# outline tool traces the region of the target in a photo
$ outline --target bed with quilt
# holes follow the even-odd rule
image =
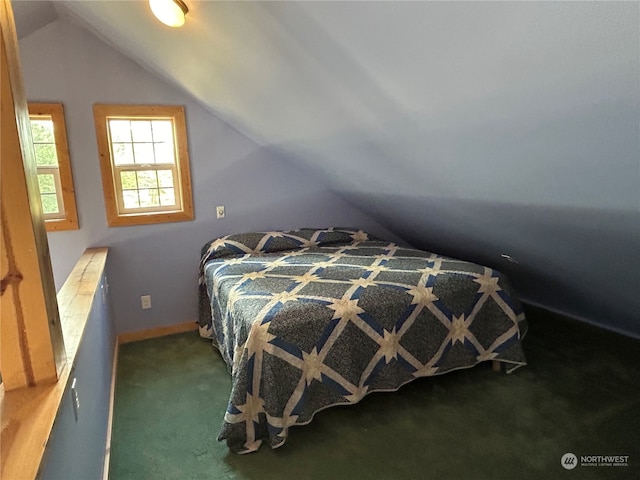
[[[412,380],[470,367],[485,361],[500,361],[508,373],[526,362],[520,343],[526,328],[524,314],[506,278],[490,268],[383,241],[359,230],[329,228],[238,234],[219,238],[204,245],[200,266],[200,335],[212,339],[225,361],[233,380],[230,398],[218,439],[225,440],[232,451],[243,454],[257,450],[264,440],[274,449],[286,441],[289,427],[309,423],[316,412],[331,406],[357,403],[370,392],[394,391]]]

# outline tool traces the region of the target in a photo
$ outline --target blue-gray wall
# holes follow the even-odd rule
[[[201,245],[212,238],[237,232],[317,226],[358,226],[387,237],[394,237],[368,216],[328,190],[325,185],[288,161],[285,155],[257,145],[202,107],[190,97],[151,74],[86,31],[63,18],[55,21],[20,40],[20,52],[27,96],[30,101],[62,102],[64,106],[80,226],[79,231],[53,232],[48,235],[56,284],[60,287],[86,247],[109,246],[112,295],[117,333],[141,330],[195,320],[197,316],[197,267]],[[156,225],[107,228],[92,110],[93,103],[185,104],[188,133],[196,221]],[[140,295],[152,295],[152,310],[141,311]],[[226,218],[218,220],[215,216],[215,205],[226,205]]]
[[[107,289],[107,277],[103,276],[99,288],[95,294],[92,307],[69,379],[39,471],[38,478],[42,480],[98,480],[102,477],[107,431],[111,385],[111,374],[114,357],[116,337]],[[76,387],[80,405],[78,419],[74,415],[70,389],[73,378],[77,379]]]
[[[333,83],[325,82],[321,98],[348,106],[358,100],[369,109],[374,121],[361,116],[326,135],[280,129],[289,135],[285,148],[324,179],[338,195],[416,246],[489,265],[507,273],[523,299],[592,323],[640,337],[640,2],[378,2],[272,6],[306,56],[317,60]],[[254,121],[248,112],[245,121],[259,131],[264,129],[265,115]],[[326,115],[315,109],[316,124],[326,124]],[[502,259],[503,252],[520,261],[517,265]],[[385,24],[389,27],[379,42],[375,37]],[[339,19],[338,27],[326,20]]]
[[[640,337],[640,15],[639,2],[207,2],[196,18],[212,20],[208,28],[185,29],[171,38],[147,21],[146,11],[134,2],[71,2],[66,6],[129,57],[122,55],[63,18],[22,39],[27,94],[34,100],[62,100],[67,108],[72,159],[79,196],[81,232],[50,234],[56,277],[62,280],[85,246],[102,243],[112,246],[118,285],[113,288],[119,332],[188,320],[196,311],[191,292],[197,248],[208,238],[234,231],[314,225],[357,224],[386,236],[385,229],[421,247],[493,266],[509,275],[523,299],[605,327]],[[95,101],[186,104],[197,220],[193,224],[106,229],[90,105]],[[201,34],[188,57],[165,44],[173,37],[179,43]],[[140,312],[138,296],[147,293],[161,299],[156,310]],[[228,219],[214,220],[213,206],[226,204]],[[261,142],[259,146],[219,119],[223,118]],[[503,252],[519,260],[519,265],[504,261]],[[159,73],[152,76],[138,64]]]

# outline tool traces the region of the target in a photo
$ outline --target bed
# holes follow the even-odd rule
[[[212,339],[221,354],[232,377],[232,389],[218,440],[225,440],[233,453],[255,452],[265,440],[273,449],[285,444],[290,426],[308,424],[316,412],[334,405],[356,404],[370,392],[394,391],[417,378],[441,374],[487,361],[500,362],[508,373],[527,363],[520,343],[526,329],[525,316],[505,276],[490,268],[380,240],[361,230],[332,228],[250,233],[226,236],[211,241],[202,247],[199,277],[200,314],[199,327],[201,336]]]

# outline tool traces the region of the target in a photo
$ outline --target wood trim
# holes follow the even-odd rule
[[[122,344],[160,337],[169,335],[197,330],[198,328],[197,322],[193,321],[189,321],[178,324],[150,329],[141,331],[124,333],[118,336],[118,343]]]
[[[98,150],[105,203],[107,222],[109,226],[113,226],[113,220],[118,218],[116,193],[114,183],[107,130],[106,121],[106,116],[102,109],[98,105],[94,105],[93,109],[94,113],[94,120],[96,132],[96,138]]]
[[[17,389],[6,393],[0,385],[0,407],[2,412],[1,421],[0,478],[15,479],[31,479],[35,478],[62,399],[67,387],[68,378],[74,364],[78,346],[91,312],[93,300],[98,293],[97,289],[104,272],[104,261],[107,255],[107,248],[88,250],[80,259],[58,295],[62,317],[65,322],[69,320],[69,325],[65,325],[65,338],[69,338],[68,345],[67,360],[56,384]]]
[[[129,226],[176,222],[193,220],[194,217],[184,212],[162,212],[160,213],[128,214],[124,215],[119,215],[108,220],[109,227]],[[108,201],[105,197],[105,203]]]
[[[36,173],[35,153],[31,139],[31,131],[26,100],[22,83],[15,28],[10,2],[2,0],[0,7],[1,79],[0,158],[1,221],[2,225],[0,266],[2,282],[1,328],[2,340],[0,359],[4,388],[8,390],[56,381],[65,364],[65,353],[52,271]]]
[[[112,373],[111,378],[109,406],[107,429],[105,451],[103,470],[103,480],[108,480],[109,476],[110,453],[112,432],[115,398],[115,389],[117,374],[117,369],[119,350],[119,344],[117,340],[116,342],[112,367]]]
[[[84,333],[88,313],[100,284],[106,263],[108,251],[108,247],[87,248],[76,264],[57,295],[59,305],[67,355],[71,360],[75,357]],[[105,285],[103,285],[103,295],[107,294]]]
[[[30,115],[39,115],[51,117],[54,125],[54,133],[60,180],[63,205],[64,205],[64,218],[58,219],[45,219],[45,226],[47,231],[75,230],[79,229],[79,225],[69,150],[67,136],[64,109],[61,103],[30,103],[28,105]]]
[[[182,212],[191,219],[194,219],[192,193],[192,187],[190,174],[187,131],[185,113],[183,106],[174,118],[176,131],[178,154],[178,168],[180,176],[182,203]]]
[[[58,382],[54,384],[21,389],[8,392],[0,391],[0,403],[2,407],[2,429],[1,440],[2,446],[1,453],[2,463],[0,473],[0,478],[15,479],[35,479],[60,403],[64,395],[71,367],[65,366],[59,376]]]
[[[173,222],[194,220],[191,180],[189,164],[188,143],[184,106],[119,105],[115,104],[94,104],[93,109],[105,203],[107,222],[110,227]],[[176,147],[177,151],[177,168],[179,179],[181,203],[181,211],[162,211],[155,213],[120,213],[118,209],[117,189],[115,183],[114,171],[111,159],[109,139],[106,118],[132,118],[145,119],[168,118],[172,119],[174,123]]]

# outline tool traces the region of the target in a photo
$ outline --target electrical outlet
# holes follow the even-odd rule
[[[144,295],[142,296],[141,297],[141,305],[142,309],[151,309],[151,296],[149,295]]]
[[[217,206],[216,209],[216,216],[218,219],[225,218],[225,207],[223,206]]]

